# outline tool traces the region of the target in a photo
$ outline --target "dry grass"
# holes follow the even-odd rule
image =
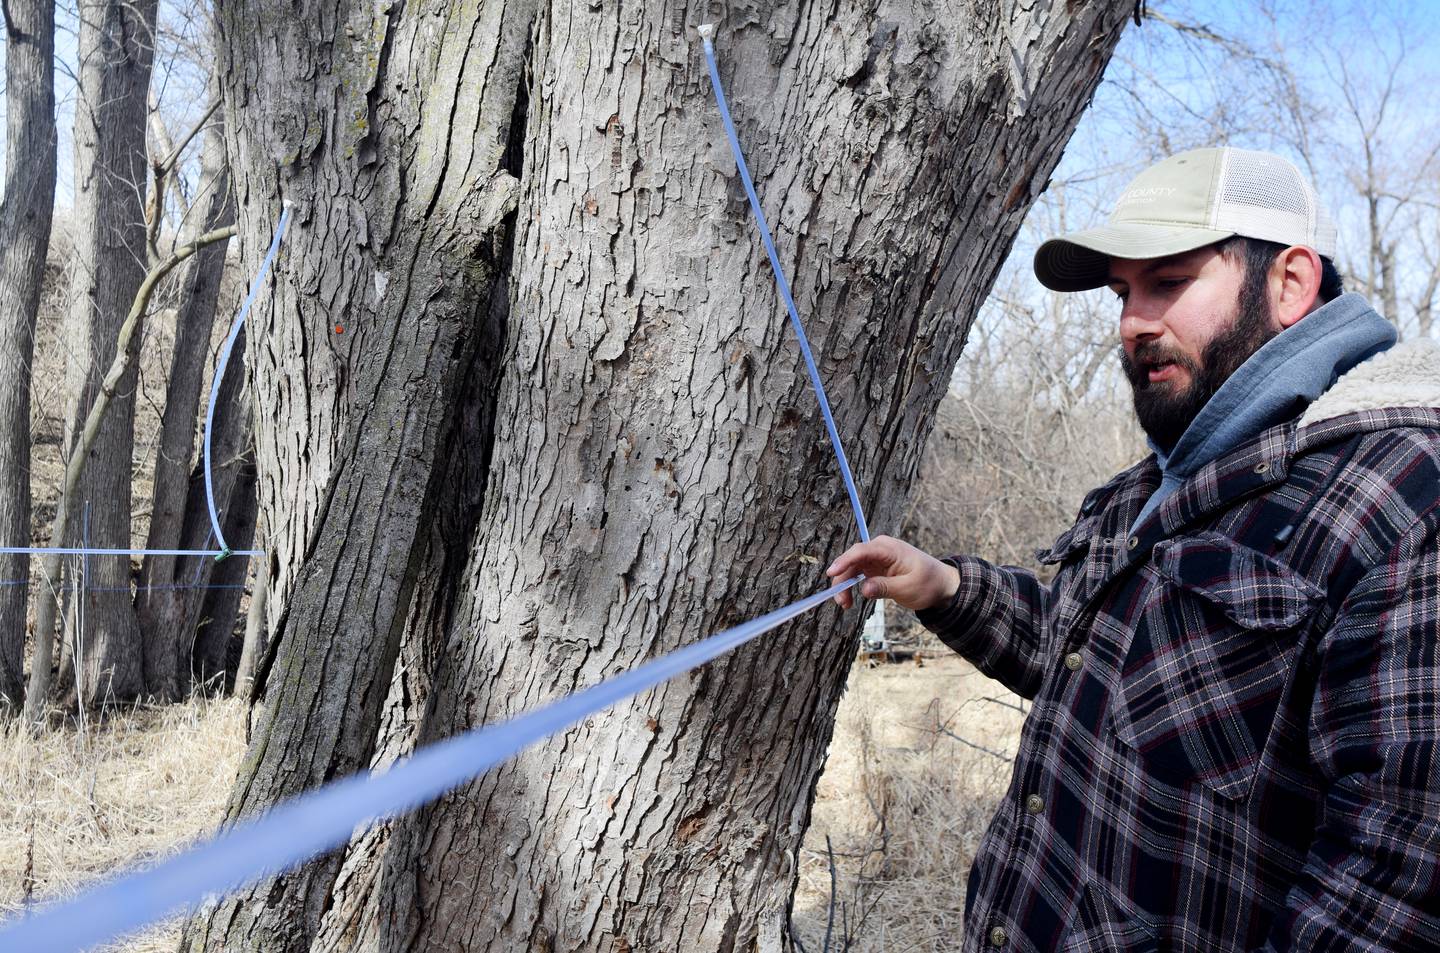
[[[855,668],[838,714],[835,734],[802,853],[793,925],[807,953],[949,951],[960,944],[966,874],[982,832],[1008,779],[1010,764],[999,755],[1013,755],[1022,716],[1014,697],[941,648],[918,667],[911,663]],[[243,751],[245,711],[240,701],[195,699],[185,705],[120,710],[100,724],[67,727],[34,740],[14,727],[0,734],[0,917],[12,915],[25,905],[62,897],[112,871],[154,860],[179,849],[217,824]],[[170,953],[178,937],[178,919],[108,949],[117,953]]]
[[[216,825],[244,749],[245,706],[233,699],[213,701],[198,697],[185,705],[117,710],[104,721],[47,733],[38,739],[13,726],[0,734],[0,916],[11,916],[26,904],[65,896],[110,871],[159,858],[173,852]],[[176,947],[179,922],[170,922],[109,949],[129,953],[168,953]]]
[[[793,919],[794,931],[807,953],[949,951],[961,946],[966,876],[981,836],[1008,781],[1022,717],[1019,700],[955,655],[941,654],[918,669],[910,663],[869,668],[857,665],[838,713],[835,734],[804,845]]]

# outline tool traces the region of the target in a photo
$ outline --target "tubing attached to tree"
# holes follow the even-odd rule
[[[216,506],[213,486],[211,446],[215,407],[231,353],[251,307],[266,276],[281,243],[290,215],[290,203],[286,200],[282,206],[282,212],[269,247],[219,354],[214,372],[210,398],[205,421],[202,453],[206,499],[213,533],[218,545],[218,552],[203,555],[214,555],[218,562],[232,553],[226,542]],[[260,551],[247,551],[246,555],[260,555]]]
[[[808,340],[777,252],[736,133],[720,78],[712,43],[714,24],[707,23],[698,27],[721,120],[778,286],[796,336],[841,474],[849,499],[861,541],[869,542],[870,534],[859,495]]]
[[[380,774],[362,773],[327,784],[232,826],[204,842],[145,871],[123,874],[70,900],[0,926],[0,950],[24,950],[28,953],[70,953],[140,928],[211,896],[229,893],[264,876],[277,874],[348,842],[360,824],[408,812],[473,779],[536,742],[564,730],[587,717],[716,659],[856,586],[865,577],[857,576],[783,607],[500,724],[482,727],[422,748]],[[710,40],[714,25],[699,28],[724,125],[816,393],[862,540],[870,540],[865,517],[817,369],[736,138],[720,83]],[[206,486],[212,524],[222,557],[226,552],[210,487],[209,425],[226,359],[283,234],[290,210],[286,207],[269,250],[217,364],[205,442]]]

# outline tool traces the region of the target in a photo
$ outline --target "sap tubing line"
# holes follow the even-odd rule
[[[207,898],[220,896],[348,843],[358,826],[409,812],[480,775],[529,746],[607,708],[713,660],[833,598],[859,582],[858,578],[840,583],[790,605],[639,666],[627,672],[499,725],[484,727],[423,748],[383,773],[358,775],[336,781],[276,807],[255,819],[237,823],[211,839],[147,870],[127,874],[69,900],[0,927],[0,949],[34,953],[69,953],[127,934]]]
[[[426,747],[381,774],[361,774],[327,784],[278,806],[252,820],[238,822],[207,841],[148,870],[126,874],[26,918],[0,925],[0,949],[21,949],[35,953],[69,953],[144,927],[166,916],[297,865],[348,842],[358,826],[408,812],[473,779],[532,745],[624,700],[714,660],[854,587],[864,579],[858,576],[499,725],[481,728]],[[723,91],[712,47],[713,24],[699,28],[722,122],[810,376],[862,541],[870,538],[861,503],[811,351],[740,147]],[[226,345],[226,358],[254,294],[279,244],[288,216],[286,207],[256,282]],[[154,551],[166,555],[228,555],[210,495],[212,525],[220,551]],[[60,552],[90,555],[126,555],[144,551],[74,549]],[[223,359],[217,367],[212,403],[223,371]],[[0,552],[36,552],[32,549],[0,548]],[[208,424],[206,430],[207,492],[208,488]]]

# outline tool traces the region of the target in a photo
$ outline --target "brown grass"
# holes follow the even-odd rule
[[[1018,699],[944,649],[921,669],[910,663],[855,668],[837,716],[835,733],[802,852],[800,880],[792,921],[795,934],[809,953],[865,953],[954,950],[961,944],[966,876],[980,838],[1007,783],[1022,716]]]
[[[0,916],[12,916],[26,905],[64,896],[114,870],[155,860],[177,850],[217,824],[244,748],[244,706],[234,699],[210,700],[198,697],[187,704],[154,708],[135,707],[114,712],[103,721],[54,731],[35,739],[16,726],[0,732]],[[169,953],[174,950],[180,926],[177,919],[107,949],[129,953]]]
[[[793,918],[796,934],[809,952],[827,952],[950,951],[960,944],[966,875],[980,837],[1009,776],[1009,763],[996,755],[1013,755],[1021,716],[1016,700],[959,658],[939,647],[918,668],[911,662],[869,668],[857,663],[838,713],[835,734],[800,859],[800,881]],[[235,699],[209,700],[198,696],[182,706],[123,708],[99,724],[73,725],[35,739],[13,727],[0,734],[0,917],[13,915],[26,905],[66,896],[109,872],[158,859],[181,848],[217,824],[244,748],[245,708]],[[176,947],[179,919],[105,949],[114,953],[168,953]]]

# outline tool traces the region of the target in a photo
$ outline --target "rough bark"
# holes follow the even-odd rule
[[[250,249],[261,246],[277,192],[298,200],[305,214],[264,329],[255,339],[262,507],[278,538],[269,611],[278,624],[262,724],[229,809],[231,819],[420,741],[508,717],[821,586],[819,565],[854,537],[842,490],[715,114],[693,28],[708,12],[676,4],[530,6],[481,0],[468,6],[222,9],[233,138]],[[540,745],[455,795],[356,842],[344,862],[335,855],[222,904],[191,925],[187,948],[442,950],[783,950],[797,851],[859,625],[828,607],[754,646]],[[877,529],[895,526],[966,328],[1108,60],[1129,4],[999,9],[991,5],[844,2],[837,6],[730,4],[719,41],[737,117]],[[400,568],[436,567],[429,531],[457,493],[443,452],[466,361],[415,362],[440,315],[461,314],[502,280],[508,297],[484,493],[462,561],[448,556],[413,594]],[[459,285],[440,248],[458,183],[510,181],[522,183],[514,234]],[[435,628],[410,608],[430,605],[445,641],[418,682],[427,693],[418,724],[382,704],[403,630],[423,666]],[[316,310],[363,328],[333,364],[313,340]],[[403,394],[413,416],[380,440],[356,416]],[[404,508],[366,497],[352,472],[398,485],[400,467],[420,501]],[[318,21],[322,34],[356,38],[327,48],[300,39]],[[527,121],[517,145],[508,124],[517,106]],[[405,273],[390,267],[397,248],[416,256]],[[362,295],[382,271],[380,300]],[[475,346],[457,329],[452,348]]]
[[[75,109],[75,279],[68,328],[72,359],[66,373],[70,404],[66,440],[67,453],[73,453],[80,425],[96,398],[101,379],[116,354],[116,337],[147,271],[145,216],[147,96],[151,71],[157,0],[81,0],[79,7],[79,94]],[[131,571],[128,558],[103,557],[92,560],[76,668],[82,705],[136,698],[144,691],[142,648],[129,590]],[[131,548],[131,496],[135,372],[132,367],[118,383],[110,411],[93,446],[74,503],[91,502],[90,541],[94,547]],[[79,537],[72,532],[63,544],[76,545]]]
[[[266,513],[271,643],[257,674],[264,688],[263,710],[226,817],[232,819],[368,764],[434,518],[448,489],[442,455],[466,382],[518,184],[498,164],[508,138],[530,16],[525,6],[425,10],[404,4],[221,4],[226,112],[247,260],[264,245],[278,211],[277,192],[296,208],[270,300],[261,302],[251,333],[261,504]],[[284,889],[260,888],[223,902],[187,929],[186,948],[305,949],[325,908],[339,858],[333,856],[284,878]],[[283,63],[270,59],[278,41],[287,52]],[[316,45],[314,36],[336,36],[337,43]]]
[[[208,516],[199,543],[183,538],[188,510],[206,510],[202,480],[197,500],[191,474],[196,458],[197,417],[205,384],[205,370],[214,329],[228,243],[216,243],[197,254],[183,275],[165,404],[154,469],[152,514],[145,548],[151,549],[207,548]],[[190,648],[194,639],[194,612],[200,600],[182,586],[204,569],[185,557],[151,556],[144,559],[138,582],[136,611],[145,642],[145,679],[147,691],[161,700],[177,700],[190,689]],[[204,231],[234,224],[235,216],[226,164],[223,130],[216,119],[205,133],[201,175],[208,191]],[[225,408],[224,414],[249,414],[237,401]],[[238,381],[243,373],[238,367],[231,370]]]
[[[421,578],[432,583],[418,589],[411,606],[369,768],[380,772],[413,751],[429,695],[438,654],[443,651],[459,597],[459,587],[445,581],[463,578],[470,544],[481,510],[493,439],[493,412],[497,365],[508,322],[508,272],[498,275],[482,337],[467,376],[459,411],[445,440],[444,485],[446,489],[426,535]],[[380,895],[377,887],[384,847],[392,828],[388,823],[374,827],[349,846],[332,891],[333,899],[311,948],[313,953],[339,953],[375,947]]]
[[[53,73],[54,5],[44,0],[5,0],[4,12],[6,35],[6,178],[0,204],[0,509],[0,537],[7,546],[28,546],[31,532],[30,467],[30,389],[35,327],[50,236],[56,177],[56,135]],[[23,582],[0,586],[0,715],[23,704],[23,651],[26,633],[28,556],[0,556],[0,580]]]

